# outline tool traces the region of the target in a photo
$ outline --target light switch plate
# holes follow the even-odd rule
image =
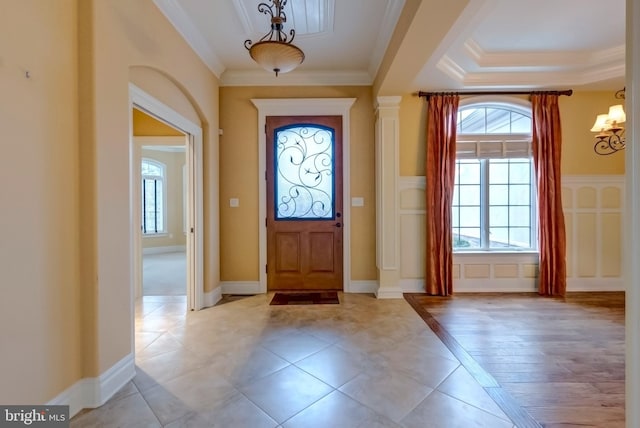
[[[360,207],[364,206],[364,198],[362,197],[352,197],[352,206],[356,207]]]
[[[239,199],[237,198],[231,198],[229,201],[230,208],[231,207],[239,207]]]

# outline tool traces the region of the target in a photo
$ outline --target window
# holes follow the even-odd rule
[[[165,233],[166,229],[165,212],[166,212],[165,199],[165,172],[166,168],[163,163],[149,159],[142,159],[141,167],[142,179],[142,233],[148,235]]]
[[[453,243],[454,251],[474,250],[491,251],[511,251],[532,250],[536,249],[536,217],[534,175],[531,153],[531,125],[530,109],[516,104],[502,103],[475,103],[462,106],[458,110],[457,152],[454,192],[452,205]]]

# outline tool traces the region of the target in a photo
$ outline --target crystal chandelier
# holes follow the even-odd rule
[[[594,146],[594,151],[600,155],[609,155],[625,148],[625,137],[624,128],[621,124],[627,120],[622,103],[610,107],[608,114],[599,114],[590,132],[599,132],[596,136],[596,142]],[[625,99],[625,88],[615,93],[615,99]]]
[[[258,5],[258,11],[266,15],[271,15],[271,30],[261,38],[258,42],[254,43],[249,39],[244,42],[244,46],[249,52],[252,59],[266,70],[275,72],[276,77],[280,73],[285,73],[291,71],[303,62],[305,57],[303,51],[296,46],[292,44],[295,34],[295,30],[291,29],[289,33],[290,40],[283,29],[283,25],[286,21],[286,15],[283,10],[288,0],[271,0],[271,5],[263,2]]]

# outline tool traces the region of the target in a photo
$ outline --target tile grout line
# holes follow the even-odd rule
[[[415,300],[415,296],[426,296],[425,294],[419,293],[404,293],[404,298],[429,327],[460,362],[461,364],[471,375],[485,391],[489,396],[502,410],[518,428],[542,428],[542,425],[537,421],[496,381],[494,377],[481,366],[455,339],[437,320],[430,312]]]

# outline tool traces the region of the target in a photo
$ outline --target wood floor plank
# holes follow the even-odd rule
[[[625,369],[624,292],[609,293],[570,293],[564,298],[545,298],[532,293],[493,293],[461,294],[446,298],[415,294],[405,294],[407,300],[429,325],[438,329],[436,334],[446,338],[445,344],[456,349],[453,355],[461,355],[474,370],[496,383],[482,385],[493,399],[518,426],[537,426],[552,427],[585,426],[606,428],[624,426],[624,388]]]

